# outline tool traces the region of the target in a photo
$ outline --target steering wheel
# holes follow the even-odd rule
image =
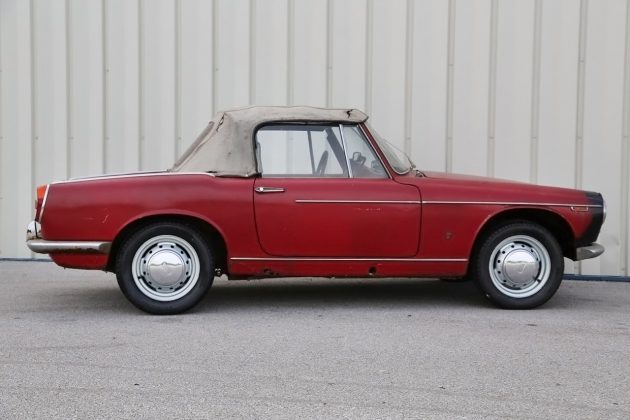
[[[353,153],[351,160],[351,162],[357,165],[358,166],[363,166],[366,161],[366,157],[359,152],[357,151]]]
[[[324,151],[318,163],[315,174],[319,176],[323,175],[327,164],[329,153],[328,151]]]

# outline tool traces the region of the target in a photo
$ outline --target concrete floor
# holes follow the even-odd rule
[[[0,418],[131,418],[135,419],[176,418],[437,418],[630,419],[630,283],[564,281],[557,295],[541,309],[526,311],[505,311],[488,305],[470,283],[446,283],[436,280],[363,279],[359,280],[287,279],[240,282],[216,281],[208,296],[190,314],[159,317],[141,313],[124,299],[112,274],[64,270],[48,262],[0,262]]]

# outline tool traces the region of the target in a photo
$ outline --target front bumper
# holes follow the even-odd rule
[[[582,260],[594,258],[600,256],[606,250],[601,244],[593,243],[587,246],[576,248],[576,261],[580,261]]]
[[[111,247],[111,242],[103,241],[50,241],[41,239],[41,225],[36,221],[31,221],[27,227],[26,242],[29,249],[36,253],[48,254],[51,253],[86,253],[109,254]]]

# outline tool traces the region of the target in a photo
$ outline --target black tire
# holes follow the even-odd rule
[[[502,308],[511,309],[530,309],[544,304],[555,294],[562,280],[564,268],[563,253],[557,240],[547,229],[537,224],[524,221],[515,221],[504,225],[488,233],[480,239],[471,261],[471,276],[486,298]]]
[[[201,300],[210,288],[214,279],[214,264],[210,248],[204,237],[190,226],[185,224],[169,222],[160,222],[144,227],[133,234],[122,244],[115,265],[119,287],[128,300],[139,309],[152,314],[167,315],[176,314],[189,310]]]

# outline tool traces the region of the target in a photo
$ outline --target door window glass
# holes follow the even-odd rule
[[[259,172],[265,177],[348,177],[347,164],[342,146],[340,130],[338,126],[328,125],[301,125],[275,124],[261,127],[256,133],[256,150]]]

